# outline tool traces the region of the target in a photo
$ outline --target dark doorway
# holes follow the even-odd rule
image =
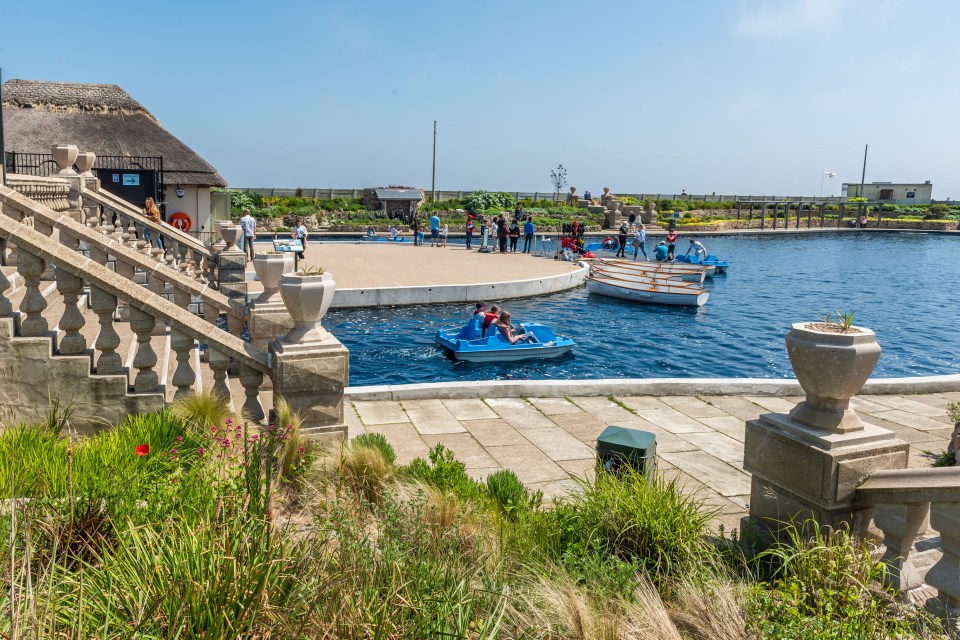
[[[880,191],[879,200],[889,200],[893,199],[893,189],[881,189]]]
[[[97,168],[94,170],[100,180],[102,188],[136,206],[142,208],[147,197],[152,197],[158,204],[163,201],[160,195],[158,172],[153,170]]]

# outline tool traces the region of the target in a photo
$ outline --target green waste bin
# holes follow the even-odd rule
[[[650,432],[610,425],[598,436],[596,444],[596,452],[603,469],[611,473],[617,473],[621,467],[625,464],[646,475],[652,475],[656,469],[656,435]]]

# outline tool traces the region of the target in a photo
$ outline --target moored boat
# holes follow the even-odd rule
[[[591,265],[591,273],[595,275],[607,275],[627,279],[636,279],[648,281],[654,281],[671,282],[676,284],[683,283],[703,284],[706,276],[706,270],[701,269],[688,271],[682,270],[659,269],[652,265],[648,268],[635,268],[615,263],[605,263]]]
[[[709,296],[709,291],[693,286],[666,284],[646,283],[611,277],[597,276],[589,276],[586,280],[587,289],[592,294],[596,294],[638,302],[677,306],[701,306],[705,304]]]
[[[484,333],[481,318],[475,318],[459,329],[439,330],[434,338],[435,342],[444,347],[458,360],[477,363],[490,362],[507,362],[538,358],[554,358],[568,353],[575,344],[571,338],[564,336],[558,336],[549,328],[541,324],[532,322],[520,324],[528,338],[511,345],[496,327],[488,327]]]
[[[725,274],[730,261],[720,260],[715,255],[711,254],[704,258],[700,258],[696,256],[692,256],[680,255],[676,257],[677,262],[690,265],[700,265],[711,266],[715,268],[717,274]]]
[[[715,267],[696,264],[681,264],[665,262],[637,262],[599,259],[590,263],[591,268],[600,269],[614,270],[626,273],[632,272],[662,274],[689,282],[702,283],[705,277],[712,275]]]

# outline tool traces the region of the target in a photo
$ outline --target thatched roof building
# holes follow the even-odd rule
[[[163,157],[164,183],[172,184],[222,187],[228,185],[215,169],[195,152],[161,126],[149,111],[118,86],[112,85],[38,81],[12,79],[3,84],[3,126],[6,150],[24,153],[48,153],[54,144],[75,144],[83,151],[91,151],[99,156]]]

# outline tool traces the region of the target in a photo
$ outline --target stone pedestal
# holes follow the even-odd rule
[[[300,344],[290,344],[277,340],[271,341],[270,348],[273,361],[274,396],[284,396],[293,411],[303,419],[302,433],[313,438],[344,440],[348,431],[343,419],[343,392],[349,381],[349,351],[328,332],[324,336],[320,341]]]
[[[246,255],[240,250],[225,250],[217,254],[217,262],[219,289],[225,295],[232,298],[240,298],[245,304],[247,293],[247,285],[245,273],[246,267]],[[230,331],[233,332],[233,326]]]
[[[893,432],[865,422],[859,431],[844,433],[818,430],[800,423],[785,414],[765,414],[758,419],[746,422],[744,469],[752,474],[750,516],[775,529],[778,522],[801,521],[812,518],[824,526],[835,526],[846,521],[855,530],[863,530],[870,515],[853,504],[856,487],[873,472],[883,469],[901,469],[907,467],[909,445],[895,437]]]

